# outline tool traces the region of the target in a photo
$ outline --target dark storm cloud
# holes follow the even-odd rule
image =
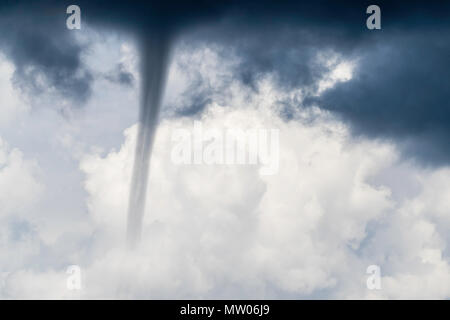
[[[450,160],[450,152],[447,141],[449,136],[449,85],[447,73],[450,58],[449,35],[450,3],[445,1],[265,1],[204,0],[200,1],[117,1],[81,0],[76,2],[54,1],[41,1],[30,8],[31,1],[0,1],[0,25],[5,32],[0,36],[0,44],[17,66],[16,79],[22,86],[41,89],[38,75],[45,75],[50,86],[64,94],[82,100],[89,96],[93,76],[81,64],[83,49],[73,38],[74,31],[65,29],[65,10],[68,5],[75,3],[81,7],[83,20],[101,27],[129,31],[139,37],[149,37],[156,32],[177,36],[197,28],[201,31],[191,32],[191,45],[201,42],[218,43],[227,50],[223,54],[235,54],[241,61],[234,71],[235,77],[245,85],[257,90],[257,80],[266,74],[273,74],[278,85],[292,88],[314,86],[327,70],[324,66],[315,63],[316,53],[329,50],[351,58],[358,58],[359,64],[352,80],[339,84],[319,98],[309,97],[305,105],[317,105],[339,115],[350,124],[357,134],[401,140],[408,152],[429,162],[446,163]],[[382,30],[370,31],[365,27],[366,7],[374,3],[381,7]],[[180,114],[199,113],[210,99],[209,90],[192,90],[197,94]],[[119,72],[112,77],[125,84],[130,78]]]
[[[74,34],[69,32],[66,28],[54,28],[58,24],[65,24],[65,17],[52,14],[47,11],[43,11],[42,15],[37,14],[40,10],[35,10],[35,6],[26,6],[22,5],[13,7],[0,11],[0,28],[3,32],[0,36],[0,46],[2,51],[7,54],[14,64],[16,68],[13,81],[20,89],[31,94],[37,94],[43,91],[54,90],[66,97],[78,102],[84,102],[90,95],[93,78],[91,73],[82,65],[81,58],[83,48],[74,38]]]
[[[304,21],[294,21],[292,13],[286,13],[286,24],[277,19],[265,25],[258,22],[250,23],[244,28],[245,23],[237,16],[225,21],[194,36],[195,40],[217,43],[225,47],[229,55],[236,54],[240,61],[235,71],[235,77],[257,91],[257,79],[267,74],[274,75],[277,85],[289,88],[313,88],[329,69],[315,62],[315,58],[319,52],[336,52],[346,59],[356,59],[358,63],[352,80],[338,84],[320,97],[308,96],[302,107],[317,105],[338,115],[351,126],[354,134],[396,141],[405,154],[428,165],[450,164],[450,81],[448,75],[450,68],[450,12],[448,3],[407,2],[409,3],[386,5],[380,4],[382,12],[382,31],[368,31],[365,26],[365,7],[358,9],[358,26],[355,26],[352,8],[345,8],[348,12],[341,15],[340,9],[336,9],[336,16],[321,20],[314,14]],[[215,92],[202,91],[196,101],[206,102],[181,109],[180,114],[199,113]],[[281,100],[283,118],[290,119],[292,108],[301,107],[299,102],[295,105]],[[344,22],[335,20],[339,15]],[[298,18],[304,17],[299,13]]]
[[[280,26],[285,26],[289,29],[297,26],[308,27],[321,27],[325,34],[331,30],[342,36],[342,44],[363,31],[363,16],[366,4],[348,4],[351,2],[329,1],[320,1],[313,3],[298,1],[268,1],[202,0],[140,1],[94,0],[62,1],[53,0],[31,1],[0,1],[0,27],[4,31],[0,37],[1,48],[8,53],[17,66],[16,78],[21,87],[43,90],[43,85],[36,80],[43,75],[48,81],[48,85],[66,95],[83,101],[90,95],[92,76],[81,63],[81,56],[83,49],[74,38],[75,31],[66,30],[65,23],[67,6],[74,3],[81,7],[83,21],[110,28],[126,30],[144,37],[156,32],[178,33],[193,26],[220,21],[227,17],[234,17],[232,28],[223,30],[219,38],[225,39],[239,35],[236,40],[247,45],[240,47],[252,62],[242,68],[241,77],[247,84],[251,85],[260,72],[279,70],[280,82],[306,83],[312,81],[314,71],[306,66],[311,54],[306,50],[297,50],[298,59],[285,59],[290,51],[282,48],[308,48],[298,43],[279,43],[270,47],[271,42],[279,38],[276,31],[283,32]],[[391,6],[392,15],[402,17],[401,8]],[[255,37],[254,30],[264,30],[265,37]],[[294,66],[281,63],[284,61],[293,62]],[[415,8],[409,1],[407,6]],[[306,63],[295,63],[300,60]]]
[[[312,98],[310,102],[317,104],[321,107],[339,114],[352,125],[355,133],[376,137],[394,138],[403,140],[406,150],[419,158],[438,163],[450,163],[450,78],[448,74],[450,70],[450,43],[449,28],[438,28],[431,30],[417,31],[411,34],[402,32],[381,36],[371,44],[358,51],[359,64],[352,80],[338,84],[318,98]],[[412,139],[421,145],[411,144]]]

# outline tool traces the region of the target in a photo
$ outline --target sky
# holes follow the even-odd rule
[[[68,2],[48,1],[34,2],[0,1],[0,28],[5,31],[0,37],[0,299],[93,299],[104,298],[137,299],[246,299],[450,299],[450,157],[449,60],[449,5],[438,1],[378,2],[381,12],[381,30],[367,30],[367,3],[317,1],[316,5],[299,2],[204,1],[138,2],[133,6],[116,1],[80,1],[82,30],[66,29]],[[157,34],[166,36],[171,45],[167,79],[151,161],[141,244],[132,252],[125,245],[126,218],[135,151],[143,74],[140,66],[142,41]],[[279,132],[279,165],[276,174],[261,175],[259,165],[183,164],[173,163],[173,132],[191,132],[197,122],[206,130],[275,129]],[[69,290],[67,269],[74,264],[81,270],[81,290]],[[367,267],[374,265],[381,269],[381,288],[369,290]]]

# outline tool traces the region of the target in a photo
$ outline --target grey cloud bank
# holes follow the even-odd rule
[[[317,52],[328,50],[360,60],[353,79],[334,88],[321,97],[306,97],[303,106],[315,105],[338,114],[351,124],[356,134],[399,140],[404,146],[405,153],[432,165],[449,163],[450,153],[447,142],[450,128],[448,100],[449,85],[447,73],[450,48],[448,39],[450,4],[438,1],[378,2],[382,13],[382,30],[368,31],[365,25],[366,9],[370,2],[322,1],[311,3],[296,1],[168,1],[136,1],[131,5],[122,1],[77,1],[82,11],[82,19],[87,23],[112,30],[130,32],[139,38],[149,37],[152,33],[178,35],[181,40],[185,31],[198,30],[190,33],[192,45],[203,42],[220,44],[225,48],[224,55],[232,53],[240,57],[241,63],[236,67],[235,76],[244,84],[256,89],[255,82],[264,74],[275,74],[279,86],[298,87],[313,86],[328,69],[313,62]],[[74,32],[65,28],[65,8],[71,3],[64,1],[19,2],[4,1],[0,3],[0,26],[7,31],[0,36],[1,49],[9,55],[16,65],[15,82],[19,87],[33,93],[52,88],[66,97],[82,103],[89,98],[95,76],[82,64],[83,46],[74,38]],[[202,90],[180,112],[181,116],[201,112],[210,99],[208,90]],[[125,74],[120,74],[116,80],[128,86],[130,78]]]

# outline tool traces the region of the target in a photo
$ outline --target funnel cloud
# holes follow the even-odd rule
[[[127,244],[131,248],[136,246],[141,236],[142,223],[145,207],[145,203],[149,171],[149,166],[152,148],[160,109],[161,101],[164,89],[170,44],[169,36],[162,32],[141,38],[141,87],[142,93],[139,120],[139,124],[133,172],[130,193],[127,226]]]

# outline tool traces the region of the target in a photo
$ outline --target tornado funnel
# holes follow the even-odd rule
[[[159,33],[140,37],[141,69],[141,100],[139,118],[138,131],[135,154],[134,164],[131,183],[127,222],[127,246],[132,249],[136,247],[140,240],[142,231],[142,223],[145,211],[148,180],[151,155],[156,130],[158,123],[159,112],[164,90],[169,54],[169,37],[162,32]]]

